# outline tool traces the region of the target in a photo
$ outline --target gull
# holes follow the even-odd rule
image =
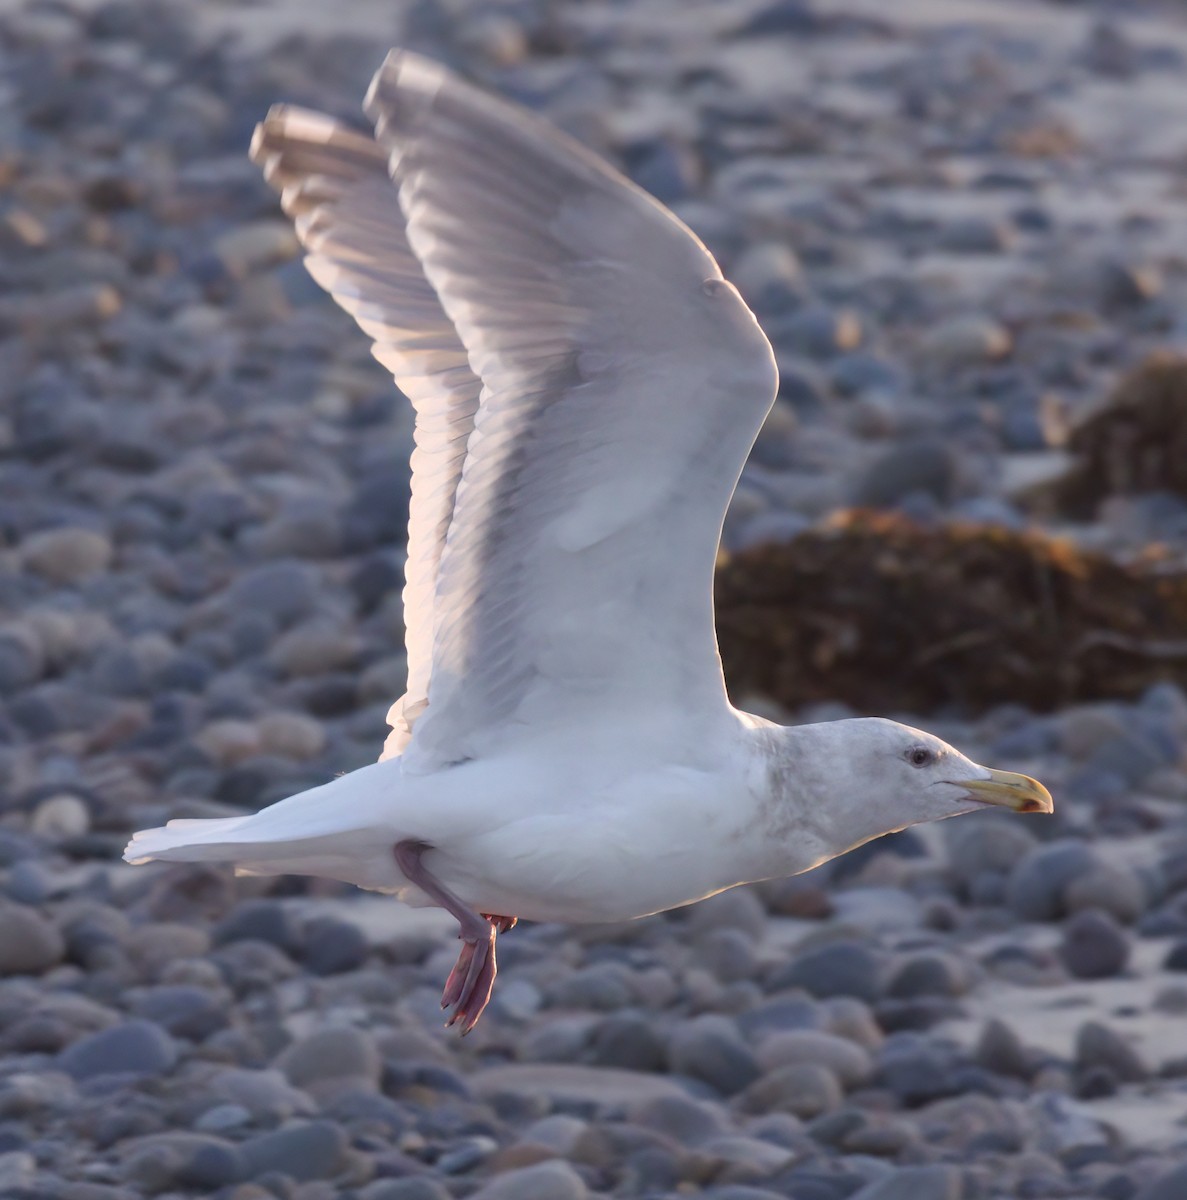
[[[1051,794],[1033,778],[980,766],[934,736],[881,717],[786,726],[735,709],[728,700],[715,636],[712,585],[723,517],[750,448],[778,390],[773,352],[756,319],[703,244],[674,215],[585,147],[518,106],[480,91],[433,61],[397,49],[376,74],[364,102],[373,137],[309,110],[276,106],[257,129],[250,152],[294,220],[311,275],[358,323],[416,412],[404,600],[408,678],[379,761],[243,817],[174,821],[133,835],[127,861],[224,861],[246,874],[300,873],[336,879],[453,914],[462,946],[441,1003],[467,1033],[488,1004],[496,972],[496,938],[519,920],[616,923],[689,904],[743,883],[800,873],[884,833],[986,807],[1051,812]]]

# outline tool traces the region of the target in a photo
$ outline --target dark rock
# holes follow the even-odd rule
[[[774,1111],[789,1112],[802,1119],[810,1119],[839,1108],[843,1099],[843,1091],[835,1073],[827,1066],[818,1062],[800,1062],[778,1067],[768,1072],[746,1089],[742,1097],[742,1104],[749,1112],[766,1113]]]
[[[589,1046],[590,1061],[601,1066],[621,1067],[642,1071],[663,1071],[667,1062],[667,1049],[666,1040],[645,1017],[632,1013],[613,1014],[597,1024],[591,1036]]]
[[[1058,919],[1067,911],[1063,891],[1076,877],[1098,867],[1099,860],[1091,849],[1082,842],[1064,840],[1039,847],[1017,864],[1010,876],[1008,887],[1008,902],[1015,913],[1024,920],[1047,921]]]
[[[364,934],[356,924],[327,917],[310,921],[306,927],[301,952],[302,960],[307,969],[318,975],[325,976],[356,970],[366,963],[370,947]]]
[[[291,954],[298,952],[301,944],[301,936],[298,922],[283,904],[268,900],[256,900],[242,903],[226,918],[216,925],[213,935],[215,945],[220,946],[239,941],[252,940],[266,942]]]
[[[175,1036],[199,1040],[228,1025],[227,1007],[220,998],[206,988],[182,985],[163,985],[144,990],[136,999],[133,1007],[137,1015],[146,1018]]]
[[[792,963],[776,971],[769,982],[770,990],[798,987],[817,997],[850,996],[870,1002],[878,997],[880,990],[880,970],[875,956],[867,946],[858,942],[836,942],[808,950],[798,955]]]
[[[144,1019],[132,1019],[78,1039],[58,1056],[58,1066],[74,1079],[81,1081],[103,1075],[128,1074],[143,1076],[161,1075],[171,1070],[177,1059],[177,1049],[171,1038],[155,1023]]]
[[[725,1132],[727,1127],[724,1114],[719,1106],[682,1096],[662,1096],[645,1102],[631,1109],[631,1119],[640,1125],[671,1138],[684,1145],[694,1147]]]
[[[1106,978],[1117,974],[1125,968],[1130,951],[1128,938],[1121,926],[1105,911],[1097,909],[1087,909],[1073,915],[1065,924],[1060,947],[1060,955],[1069,972],[1080,979]]]
[[[1150,1071],[1137,1052],[1124,1038],[1111,1027],[1095,1021],[1088,1021],[1078,1030],[1075,1046],[1075,1064],[1078,1072],[1082,1072],[1101,1067],[1110,1072],[1121,1082],[1140,1082],[1150,1077]]]
[[[357,484],[354,496],[343,514],[343,535],[347,549],[353,552],[372,550],[389,543],[402,544],[407,534],[409,491],[408,476],[395,465],[403,460],[394,449],[392,460],[376,470],[363,475]]]
[[[982,1031],[974,1051],[974,1059],[981,1066],[993,1072],[1029,1081],[1034,1073],[1035,1064],[1015,1031],[999,1019],[994,1018],[988,1021]]]
[[[299,1182],[330,1178],[342,1171],[347,1163],[348,1147],[343,1131],[329,1121],[314,1121],[295,1124],[251,1138],[242,1144],[241,1151],[249,1175],[257,1178],[266,1172],[278,1171]]]
[[[878,1070],[881,1081],[903,1104],[912,1105],[924,1103],[960,1092],[965,1082],[961,1074],[962,1058],[952,1046],[917,1033],[904,1032],[895,1034],[888,1039],[879,1057]]]
[[[589,1194],[585,1183],[569,1163],[553,1160],[509,1171],[495,1177],[471,1194],[471,1200],[585,1200]]]
[[[752,1052],[738,1034],[736,1026],[724,1017],[705,1015],[684,1023],[674,1031],[669,1048],[670,1070],[704,1081],[725,1095],[734,1095],[759,1078],[760,1070]]]
[[[1008,249],[1013,241],[1013,231],[1008,224],[978,216],[954,219],[941,227],[938,240],[941,249],[956,253],[987,254],[998,254]]]
[[[374,1181],[359,1192],[359,1200],[451,1200],[451,1194],[439,1183],[431,1179],[413,1176],[401,1179],[383,1179]]]
[[[896,998],[912,998],[931,995],[950,996],[961,996],[968,988],[967,974],[954,959],[947,955],[935,952],[928,952],[911,957],[892,973],[886,988],[886,995]]]
[[[891,508],[912,496],[922,494],[947,504],[953,497],[956,485],[956,460],[949,446],[937,441],[920,440],[896,446],[887,451],[870,465],[855,485],[854,502],[862,507]]]
[[[784,34],[809,34],[819,31],[821,20],[813,6],[805,0],[770,0],[753,13],[738,31],[740,36],[766,36]]]
[[[895,396],[902,392],[904,385],[902,370],[886,360],[864,351],[854,351],[840,355],[829,365],[828,374],[834,388],[844,397],[857,397],[878,393]]]
[[[631,1004],[634,998],[629,972],[623,964],[611,962],[592,963],[575,971],[557,985],[551,996],[552,1003],[559,1008],[590,1009],[605,1011],[613,1011]]]
[[[294,561],[275,561],[247,569],[236,579],[220,598],[227,612],[257,612],[271,618],[282,626],[287,626],[308,615],[316,606],[318,582],[317,572],[307,564]]]
[[[852,1195],[851,1200],[961,1200],[964,1192],[960,1169],[954,1165],[937,1164],[925,1166],[896,1167],[887,1175],[870,1183]]]
[[[1187,1193],[1187,1163],[1184,1163],[1159,1176],[1133,1195],[1133,1200],[1181,1200]]]

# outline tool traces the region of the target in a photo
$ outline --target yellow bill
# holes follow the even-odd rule
[[[1011,772],[989,769],[989,778],[982,780],[962,780],[961,784],[975,801],[1007,808],[1021,813],[1038,812],[1049,813],[1053,811],[1053,800],[1047,788],[1035,779],[1025,775]]]

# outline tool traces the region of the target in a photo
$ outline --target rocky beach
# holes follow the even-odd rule
[[[1182,1200],[1187,1192],[1187,157],[1187,13],[1178,5],[989,0],[430,0],[261,3],[0,2],[0,1196],[14,1200],[609,1200]],[[412,413],[358,331],[305,273],[292,227],[246,154],[252,130],[273,102],[301,103],[359,126],[366,83],[392,44],[419,50],[538,111],[606,156],[696,230],[754,309],[777,350],[782,388],[728,512],[719,581],[723,657],[736,704],[787,722],[878,712],[930,729],[974,758],[1042,778],[1056,798],[1052,817],[980,814],[879,839],[806,875],[729,892],[691,908],[615,927],[522,925],[500,939],[500,981],[487,1015],[467,1039],[443,1028],[438,997],[457,952],[453,919],[321,880],[234,878],[226,869],[121,863],[129,832],[177,818],[236,816],[376,760],[405,671],[401,601]],[[900,644],[894,605],[929,633]]]

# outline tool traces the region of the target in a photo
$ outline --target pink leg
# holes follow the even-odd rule
[[[442,998],[442,1008],[453,1008],[447,1026],[460,1021],[464,1035],[475,1026],[489,1000],[497,972],[495,945],[499,925],[505,918],[488,919],[470,909],[431,874],[423,864],[422,855],[432,847],[422,842],[405,841],[395,844],[393,853],[398,866],[407,879],[418,887],[458,920],[463,946],[457,962],[447,980]]]
[[[499,933],[506,933],[515,927],[518,921],[517,917],[510,917],[493,914],[483,913],[482,916],[493,924]]]

